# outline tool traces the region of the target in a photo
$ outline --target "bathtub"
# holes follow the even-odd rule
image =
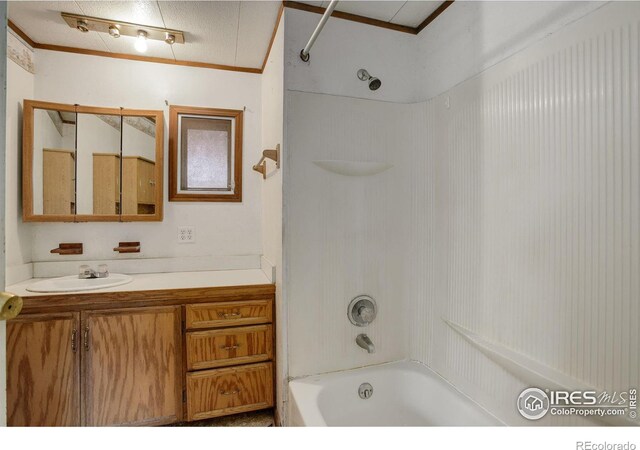
[[[289,425],[296,426],[488,426],[503,425],[499,420],[461,393],[441,377],[424,365],[414,362],[404,361],[293,380],[289,383]],[[368,383],[373,387],[369,398],[364,399],[360,397],[359,389],[362,383]],[[362,392],[365,397],[370,392]]]

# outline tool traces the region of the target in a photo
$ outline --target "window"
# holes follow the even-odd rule
[[[243,111],[177,106],[170,106],[169,150],[170,154],[170,201],[196,201],[241,202]]]

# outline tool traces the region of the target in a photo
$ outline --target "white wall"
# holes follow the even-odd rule
[[[6,2],[0,6],[0,44],[0,79],[0,104],[6,101],[7,83],[7,59],[6,55],[7,51],[7,15]],[[4,321],[0,321],[0,426],[6,426],[6,349],[5,325]],[[6,214],[5,192],[5,188],[8,183],[3,180],[0,185],[0,286],[4,291],[5,277],[5,242],[6,238],[5,233],[5,222],[4,218]],[[5,146],[4,151],[0,151],[0,173],[5,173],[7,159],[6,157],[8,146]],[[0,122],[6,122],[6,109],[0,108]],[[0,128],[0,140],[6,139],[6,127]]]
[[[624,391],[640,384],[640,343],[637,324],[640,319],[640,172],[639,95],[640,3],[614,2],[426,104],[416,128],[424,130],[424,147],[413,149],[411,176],[411,217],[415,217],[409,236],[411,263],[406,279],[410,287],[407,306],[410,319],[410,357],[424,362],[509,424],[532,425],[517,414],[514,405],[518,394],[531,383],[518,378],[483,355],[443,322],[445,318],[597,390]],[[548,417],[534,424],[585,424],[581,419]]]
[[[420,99],[429,99],[472,77],[557,30],[607,3],[603,1],[460,1],[454,3],[440,16],[420,33],[416,39],[417,50],[413,55],[416,59],[416,71],[418,75],[417,94]]]
[[[126,223],[38,224],[34,226],[33,261],[115,258],[112,248],[120,241],[141,241],[142,249],[139,258],[160,257],[250,255],[262,254],[261,231],[261,179],[251,169],[261,154],[261,79],[259,75],[139,62],[65,53],[37,50],[34,98],[57,102],[97,106],[163,110],[165,114],[165,165],[168,157],[168,109],[165,100],[170,104],[238,109],[246,108],[244,116],[243,167],[243,202],[235,204],[167,202],[167,183],[165,167],[165,217],[162,223]],[[85,254],[78,258],[63,258],[49,253],[59,242],[84,242]],[[185,225],[196,227],[196,244],[177,244],[177,227]]]
[[[123,122],[122,145],[122,152],[124,156],[140,156],[154,162],[156,158],[155,149],[155,138],[132,126],[126,122]]]
[[[32,229],[30,225],[22,223],[22,186],[21,181],[22,123],[22,102],[24,98],[33,98],[33,87],[34,79],[33,74],[28,72],[11,60],[7,60],[7,83],[9,87],[7,91],[6,126],[6,179],[5,186],[6,192],[5,225],[7,280],[7,285],[12,284],[24,277],[30,277],[30,265],[32,253]],[[25,275],[12,279],[13,274],[22,271]],[[20,268],[27,268],[26,272]]]
[[[285,31],[285,69],[286,89],[399,102],[411,102],[418,101],[416,63],[417,38],[413,35],[334,18],[330,18],[312,49],[309,62],[303,62],[298,55],[306,44],[322,15],[285,8],[287,23]],[[357,78],[356,74],[359,68],[366,68],[372,75],[382,79],[382,87],[376,91],[370,91],[367,84]]]
[[[281,168],[277,170],[274,161],[267,160],[267,179],[262,182],[262,215],[263,255],[276,269],[276,346],[277,350],[276,397],[278,412],[281,422],[285,421],[286,409],[284,405],[286,397],[286,380],[288,375],[287,344],[287,310],[283,298],[283,266],[282,249],[283,219],[282,212],[283,180],[282,173],[285,162],[285,150],[283,144],[284,67],[284,16],[280,22],[262,78],[262,149],[272,149],[280,143],[281,153]]]

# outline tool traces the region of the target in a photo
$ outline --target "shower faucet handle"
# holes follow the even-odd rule
[[[367,295],[360,295],[351,300],[348,307],[347,315],[352,324],[361,327],[366,326],[373,322],[377,314],[377,306],[375,300],[371,297]]]
[[[373,309],[367,306],[361,306],[358,311],[358,313],[360,317],[363,321],[367,323],[371,323],[375,317],[375,313]]]

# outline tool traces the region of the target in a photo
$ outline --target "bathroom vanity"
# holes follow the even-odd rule
[[[19,317],[7,323],[7,390],[8,426],[72,426],[157,425],[196,420],[261,409],[271,408],[274,404],[274,302],[275,288],[259,270],[134,275],[131,284],[91,292],[52,294],[37,294],[24,290],[34,279],[11,287],[12,291],[24,297],[24,307]]]

